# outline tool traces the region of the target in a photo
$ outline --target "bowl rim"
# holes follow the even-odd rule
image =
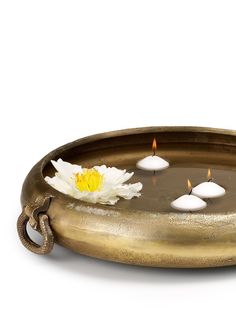
[[[52,159],[56,159],[60,158],[60,154],[65,151],[69,150],[70,148],[88,143],[95,142],[107,138],[115,138],[115,137],[139,134],[167,132],[178,132],[209,133],[224,135],[236,136],[236,130],[219,128],[210,127],[192,126],[151,126],[147,127],[139,127],[103,132],[96,134],[86,136],[60,146],[56,148],[44,156],[37,164],[38,165],[31,170],[34,171],[38,181],[41,186],[41,190],[45,190],[45,194],[50,194],[53,198],[58,196],[65,204],[72,203],[81,208],[98,209],[109,211],[114,211],[134,213],[163,214],[167,215],[168,214],[183,215],[183,213],[189,213],[187,212],[179,212],[179,213],[175,211],[167,213],[165,212],[153,211],[147,210],[147,211],[136,209],[119,207],[119,201],[114,205],[108,205],[96,203],[91,203],[79,200],[69,195],[63,193],[57,190],[47,183],[44,178],[43,172],[45,168],[50,162]],[[211,213],[204,213],[198,212],[193,215],[211,215]],[[234,214],[234,212],[230,213],[228,214]]]

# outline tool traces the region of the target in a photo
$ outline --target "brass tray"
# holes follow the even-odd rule
[[[90,136],[65,145],[49,153],[33,167],[24,182],[21,195],[22,211],[17,224],[19,237],[26,248],[38,254],[45,254],[51,252],[54,242],[79,253],[107,260],[138,265],[162,267],[187,268],[224,266],[236,264],[236,131],[209,128],[187,127],[150,127],[111,132]],[[130,200],[120,200],[115,206],[92,204],[80,201],[57,191],[45,182],[44,177],[53,175],[54,171],[50,161],[58,158],[87,167],[104,164],[134,171],[133,181],[141,181],[144,186],[141,197]],[[189,177],[194,185],[204,181],[207,168],[211,168],[216,181],[227,189],[226,195],[220,199],[209,200],[207,208],[193,213],[176,211],[169,206],[173,200],[186,192],[185,182]],[[151,154],[151,144],[153,137],[157,137],[158,145],[157,154],[170,162],[170,167],[166,170],[159,172],[154,176],[152,172],[143,171],[135,167],[137,160]],[[29,236],[26,229],[27,222],[43,235],[43,245],[37,245]]]

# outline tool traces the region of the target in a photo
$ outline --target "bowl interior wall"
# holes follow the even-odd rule
[[[206,180],[207,169],[211,168],[215,182],[226,188],[226,195],[220,198],[208,200],[208,207],[199,212],[208,214],[213,213],[226,213],[236,212],[236,164],[235,160],[236,148],[236,137],[225,134],[194,132],[180,132],[166,131],[162,132],[141,133],[115,137],[106,137],[106,133],[101,139],[91,141],[86,139],[79,141],[78,145],[71,148],[62,149],[51,155],[53,159],[61,158],[72,163],[76,163],[88,168],[97,165],[115,166],[119,168],[134,172],[131,183],[139,181],[143,183],[142,197],[129,200],[120,200],[115,207],[120,208],[130,208],[148,211],[155,211],[165,213],[175,212],[170,205],[171,201],[184,194],[187,193],[186,181],[189,178],[194,186]],[[137,160],[151,154],[151,145],[154,137],[157,138],[158,145],[157,154],[170,162],[170,167],[166,170],[154,173],[137,169],[136,164]],[[43,171],[44,176],[48,175],[52,176],[55,172],[51,164],[48,162]]]

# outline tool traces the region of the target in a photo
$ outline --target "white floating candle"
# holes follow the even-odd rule
[[[144,170],[155,171],[162,170],[169,167],[169,163],[160,157],[159,157],[155,155],[153,156],[148,156],[141,160],[137,162],[137,167]]]
[[[139,169],[151,171],[157,171],[165,169],[169,167],[169,163],[167,161],[156,155],[157,143],[155,138],[154,138],[152,146],[153,151],[153,155],[148,156],[138,161],[136,165]]]
[[[192,190],[190,181],[188,179],[188,186],[190,190],[190,193],[188,194],[183,195],[171,203],[171,206],[175,209],[179,210],[180,211],[197,211],[203,209],[207,206],[207,203],[198,197],[194,195],[190,195]]]
[[[225,189],[219,185],[211,181],[212,180],[210,168],[208,171],[208,181],[206,182],[204,182],[198,185],[192,189],[192,194],[197,196],[201,198],[216,198],[225,195]]]

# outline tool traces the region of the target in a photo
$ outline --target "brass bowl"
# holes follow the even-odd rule
[[[86,137],[58,148],[47,155],[34,166],[26,178],[22,190],[21,201],[23,210],[18,220],[18,233],[23,244],[30,250],[39,254],[50,253],[54,241],[63,246],[79,253],[107,260],[130,264],[159,267],[189,268],[236,265],[236,131],[193,127],[150,127],[110,132]],[[104,164],[136,172],[132,181],[141,181],[144,185],[142,197],[128,201],[122,200],[113,206],[85,203],[59,192],[45,182],[44,177],[55,175],[50,160],[59,158],[88,167]],[[216,182],[225,187],[227,192],[224,197],[208,201],[208,207],[198,212],[190,213],[177,212],[169,206],[171,201],[186,192],[186,179],[190,178],[194,185],[204,180],[208,167],[211,168]],[[137,169],[135,165],[137,160],[151,153],[151,144],[153,137],[157,137],[158,145],[158,155],[170,161],[170,168],[155,174]],[[43,245],[39,246],[30,239],[26,230],[27,221],[43,235]]]

